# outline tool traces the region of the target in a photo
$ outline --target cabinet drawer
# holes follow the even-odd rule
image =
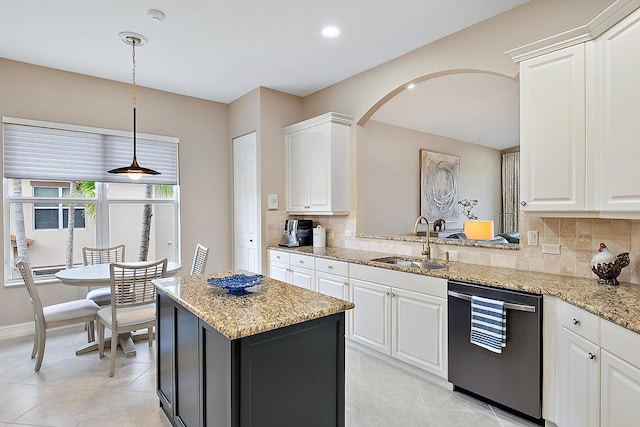
[[[570,330],[596,344],[600,344],[599,333],[599,317],[582,309],[565,302],[559,300],[558,320],[562,326],[569,330]]]
[[[315,269],[315,257],[312,256],[299,254],[295,253],[291,253],[289,257],[289,262],[291,267],[299,267],[311,269]]]
[[[290,256],[291,255],[287,252],[280,251],[274,250],[269,250],[269,261],[274,262],[289,264]]]
[[[316,262],[315,266],[316,270],[324,272],[344,276],[348,276],[348,263],[331,259],[323,258],[316,258]]]
[[[601,344],[602,348],[607,350],[637,368],[640,368],[640,334],[634,332],[623,327],[606,320],[602,320],[600,325],[601,327]]]

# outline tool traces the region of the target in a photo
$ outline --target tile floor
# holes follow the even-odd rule
[[[136,344],[137,357],[126,358],[118,351],[115,377],[108,377],[108,356],[100,360],[96,352],[75,357],[74,349],[87,341],[82,327],[49,332],[43,365],[39,373],[33,373],[34,362],[30,357],[32,343],[31,336],[0,341],[0,382],[2,393],[0,400],[0,426],[171,426],[159,407],[155,391],[155,348],[142,341]],[[451,391],[408,373],[356,349],[347,347],[346,400],[346,427],[439,426],[508,427],[533,425],[471,398]]]

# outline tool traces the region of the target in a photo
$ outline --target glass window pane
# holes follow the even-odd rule
[[[34,210],[35,225],[35,229],[41,229],[39,230],[50,229],[59,229],[58,216],[58,209],[39,209]]]
[[[76,208],[74,212],[75,221],[74,228],[77,229],[84,228],[85,224],[84,209],[80,208]],[[66,230],[68,227],[69,208],[65,208],[63,211],[63,226]]]
[[[139,260],[144,217],[144,204],[140,203],[132,204],[111,204],[109,212],[110,218],[110,241],[112,246],[122,243],[126,244],[126,257],[127,261]],[[175,256],[174,238],[175,234],[175,218],[173,205],[151,205],[149,241],[147,260],[150,261],[166,257],[170,261],[176,261]]]
[[[108,185],[107,194],[108,198],[119,198],[142,199],[146,198],[148,184],[132,184],[110,183]],[[174,186],[170,185],[155,185],[151,184],[151,198],[164,199],[172,200],[175,194]]]
[[[59,188],[57,187],[34,187],[34,195],[35,197],[39,197],[58,198],[59,196]]]
[[[64,229],[58,229],[57,217],[55,221],[55,227],[51,229],[36,228],[34,222],[34,212],[59,212],[58,210],[44,209],[34,209],[32,203],[10,203],[9,231],[11,236],[11,248],[10,263],[12,267],[18,255],[16,231],[19,227],[15,219],[15,209],[21,207],[24,219],[24,235],[27,240],[30,260],[35,275],[41,276],[48,271],[56,271],[65,267],[66,248],[68,231]],[[96,231],[94,221],[86,220],[86,228],[78,228],[74,231],[73,254],[73,265],[82,265],[82,246],[96,247]],[[14,268],[10,268],[8,279],[20,279],[19,273]]]

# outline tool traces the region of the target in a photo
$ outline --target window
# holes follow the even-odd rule
[[[27,251],[35,275],[39,278],[50,277],[69,263],[76,265],[82,264],[82,246],[99,247],[126,244],[126,261],[137,261],[144,251],[148,260],[165,258],[175,262],[179,259],[178,237],[179,233],[179,188],[177,184],[177,140],[173,138],[144,136],[138,139],[138,157],[143,165],[160,171],[161,175],[134,182],[120,176],[107,174],[105,170],[131,163],[131,145],[121,144],[127,138],[115,131],[3,118],[4,169],[4,207],[5,277],[8,284],[21,282],[13,264],[20,251]],[[121,159],[113,159],[123,153],[112,153],[114,143],[124,154]],[[66,259],[69,246],[72,250],[72,257]],[[74,220],[69,224],[71,210]]]
[[[34,203],[34,215],[33,219],[34,225],[34,229],[38,230],[51,229],[68,229],[69,215],[71,209],[70,204],[40,203]],[[33,193],[35,197],[54,198],[68,198],[70,194],[70,183],[68,187],[33,187]],[[74,217],[74,228],[84,228],[85,224],[84,209],[84,205],[75,206],[73,203]]]

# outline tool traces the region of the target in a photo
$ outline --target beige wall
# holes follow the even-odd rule
[[[285,159],[283,127],[302,120],[303,105],[300,97],[261,87],[252,91],[231,103],[229,109],[230,133],[233,138],[256,131],[258,163],[258,177],[259,207],[261,225],[261,243],[262,272],[268,272],[266,250],[268,238],[267,212],[268,208],[267,199],[269,194],[277,194],[279,198],[279,209],[284,209],[285,203]]]
[[[423,149],[460,157],[459,199],[476,199],[480,202],[473,211],[479,218],[494,220],[497,227],[501,208],[501,153],[497,150],[448,138],[398,127],[371,120],[364,126],[365,138],[358,145],[358,183],[357,190],[358,214],[363,210],[367,217],[358,216],[358,234],[395,235],[408,234],[412,232],[415,220],[420,214],[420,150]],[[447,222],[446,226],[449,230],[462,228],[462,222],[466,217],[462,216],[457,223]],[[438,218],[428,218],[432,221]]]
[[[181,190],[181,227],[182,262],[186,269],[190,267],[196,243],[201,242],[210,247],[207,271],[227,270],[231,265],[231,208],[228,202],[231,198],[231,156],[228,132],[228,105],[148,89],[140,87],[137,93],[137,123],[139,132],[179,137],[179,166]],[[131,118],[131,85],[0,59],[0,115],[22,118],[130,131],[132,127]],[[32,310],[24,287],[0,287],[0,326],[32,321]],[[44,305],[79,297],[83,290],[58,284],[39,285]]]
[[[366,141],[366,131],[363,126],[379,105],[396,93],[407,83],[454,70],[482,70],[517,78],[518,66],[503,52],[585,24],[613,3],[613,0],[531,0],[526,4],[434,43],[306,97],[304,101],[305,119],[331,110],[353,115],[358,123],[353,129],[353,165],[363,164],[358,160],[360,144]],[[615,253],[631,251],[631,265],[623,270],[621,280],[640,283],[640,257],[634,254],[640,252],[640,222],[624,220],[592,220],[526,217],[522,218],[521,231],[525,237],[528,230],[539,230],[541,243],[560,243],[563,247],[561,255],[542,254],[539,247],[521,246],[520,251],[457,247],[446,245],[435,245],[435,253],[441,257],[445,251],[454,250],[460,261],[472,263],[589,277],[595,277],[590,271],[589,262],[600,241],[606,241]],[[418,256],[422,245],[384,240],[344,237],[347,231],[355,233],[355,211],[362,208],[359,198],[353,197],[351,216],[338,218],[312,217],[327,229],[329,245]],[[272,212],[269,216],[272,242],[278,238],[274,225],[285,217],[281,212]],[[363,175],[370,172],[358,170],[352,194],[357,194]]]

